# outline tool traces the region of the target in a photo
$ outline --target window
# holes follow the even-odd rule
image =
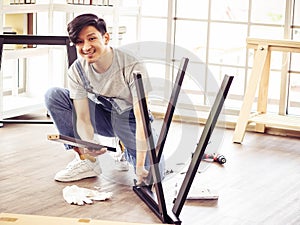
[[[197,58],[189,62],[189,67],[195,68],[194,75],[188,74],[185,79],[183,89],[193,99],[189,104],[205,105],[209,106],[209,101],[206,100],[207,95],[214,95],[212,83],[219,84],[225,74],[234,75],[235,77],[226,102],[226,107],[231,109],[230,112],[237,115],[241,106],[247,82],[251,73],[253,62],[253,51],[246,48],[246,38],[251,37],[273,39],[289,39],[300,40],[300,0],[268,0],[264,1],[256,0],[205,0],[201,1],[195,0],[174,0],[164,1],[163,7],[155,7],[153,1],[142,0],[143,12],[141,40],[167,40],[171,42],[174,48],[171,54],[175,63],[179,61],[180,54],[176,54],[176,48],[183,48]],[[279,91],[282,73],[285,63],[289,63],[288,73],[289,81],[288,107],[286,110],[289,114],[300,115],[300,81],[299,54],[293,53],[287,61],[280,52],[272,54],[270,77],[268,111],[277,113],[279,109],[280,95]],[[165,6],[167,1],[169,5],[169,10]],[[156,33],[157,24],[161,26]],[[150,35],[149,30],[154,30]],[[172,37],[167,39],[167,34]],[[154,29],[150,29],[152,23]]]

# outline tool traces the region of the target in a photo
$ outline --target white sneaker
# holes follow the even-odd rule
[[[125,158],[124,153],[122,153],[121,157],[116,159],[115,162],[115,166],[116,170],[121,171],[128,171],[129,169],[129,164]]]
[[[102,171],[99,163],[97,159],[94,163],[87,159],[85,160],[81,160],[76,157],[73,161],[68,164],[66,168],[60,171],[55,175],[54,179],[57,181],[64,182],[68,182],[80,180],[86,178],[96,177],[96,176],[100,175]]]

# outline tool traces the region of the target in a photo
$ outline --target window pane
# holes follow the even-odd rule
[[[150,94],[151,95],[151,99],[162,100],[164,99],[165,90],[164,83],[165,85],[166,69],[169,66],[161,62],[157,61],[158,62],[149,62],[145,63],[149,76],[152,88],[152,90]]]
[[[300,53],[292,53],[291,60],[291,69],[292,71],[296,71],[300,73],[300,62],[299,64],[300,60]]]
[[[229,94],[226,100],[226,106],[227,108],[236,109],[240,109],[243,99],[245,83],[245,70],[243,69],[234,68],[230,67],[214,66],[209,66],[210,72],[212,74],[219,84],[221,83],[225,74],[232,76],[234,76],[234,78],[229,91]]]
[[[275,39],[280,39],[284,38],[284,29],[283,27],[279,27],[263,26],[251,26],[250,29],[250,35],[248,36],[258,38],[274,39],[275,36],[277,38]]]
[[[296,29],[297,28],[293,29],[293,40],[300,41],[300,28]]]
[[[270,112],[278,113],[279,109],[280,90],[281,80],[281,71],[270,71],[269,85],[268,98],[268,104],[267,111]]]
[[[208,0],[200,0],[202,1],[196,0],[177,0],[177,6],[176,13],[176,17],[183,18],[203,19],[207,19],[208,17]]]
[[[300,71],[300,67],[299,63],[300,59],[300,54],[298,53],[292,53],[291,60],[291,66],[290,68],[292,72],[295,72],[290,74],[290,82],[289,93],[289,97],[288,114],[296,115],[300,116]]]
[[[211,11],[211,16],[212,20],[216,20],[235,21],[247,21],[248,19],[248,9],[249,1],[247,0],[226,0],[228,1],[220,0],[212,0]]]
[[[135,17],[126,16],[122,16],[120,19],[120,27],[125,29],[124,33],[120,34],[119,37],[119,41],[122,45],[133,42],[137,40],[137,21]]]
[[[239,95],[243,95],[244,91],[245,75],[245,70],[231,67],[217,66],[210,66],[210,72],[214,75],[215,79],[219,81],[221,83],[222,80],[225,74],[232,76],[234,76],[234,78],[233,82],[231,86],[231,93],[234,94]]]
[[[296,115],[300,116],[300,100],[299,95],[300,97],[300,74],[291,74],[290,77],[290,86],[289,99],[289,103],[288,114]]]
[[[245,65],[245,51],[246,45],[247,29],[246,25],[237,24],[233,24],[213,23],[211,26],[211,31],[209,47],[210,51],[209,56],[209,63],[216,63],[243,66]],[[224,29],[227,32],[223,32]]]
[[[252,0],[252,9],[251,22],[263,23],[270,24],[279,24],[283,25],[284,23],[286,1],[284,0],[263,0],[265,1],[259,0]]]
[[[179,102],[186,104],[191,104],[191,106],[201,105],[205,105],[207,102],[204,101],[204,94],[206,86],[205,82],[206,82],[205,76],[206,70],[206,65],[199,61],[197,61],[193,60],[189,62],[184,80],[183,84],[182,85],[182,91],[183,95],[179,97]]]
[[[181,46],[191,52],[195,54],[203,61],[205,61],[206,52],[206,48],[207,42],[206,44],[207,32],[207,23],[195,21],[191,21],[179,20],[176,23],[176,28],[175,41],[176,45]]]
[[[190,61],[187,68],[185,80],[182,86],[183,86],[184,89],[188,89],[190,90],[197,91],[204,90],[205,88],[205,80],[206,65],[204,64],[200,61],[194,62],[196,61]]]
[[[141,40],[144,41],[158,41],[165,42],[166,40],[166,36],[167,24],[166,19],[146,18],[142,18],[141,33]]]
[[[142,0],[142,8],[141,12],[143,16],[160,16],[167,17],[168,11],[168,1],[154,0]]]
[[[136,0],[124,0],[120,1],[122,5],[120,6],[125,7],[133,7],[137,5],[138,3],[138,1]]]
[[[295,0],[294,11],[295,15],[294,16],[294,25],[296,25],[300,26],[300,0]]]

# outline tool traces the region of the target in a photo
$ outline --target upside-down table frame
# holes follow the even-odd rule
[[[181,86],[188,60],[183,57],[176,80],[166,112],[163,125],[160,134],[157,146],[155,146],[151,130],[151,125],[148,118],[148,111],[141,74],[136,74],[135,79],[137,91],[142,118],[144,131],[147,138],[147,144],[148,146],[151,166],[150,169],[150,173],[152,177],[153,184],[132,186],[134,191],[146,204],[163,223],[180,225],[181,223],[179,216],[183,207],[196,174],[210,138],[213,131],[227,95],[233,79],[233,76],[225,75],[222,83],[213,105],[201,136],[184,179],[174,203],[172,210],[168,209],[166,205],[158,164],[160,161],[164,145],[172,118]],[[151,191],[153,185],[155,189],[155,194]]]

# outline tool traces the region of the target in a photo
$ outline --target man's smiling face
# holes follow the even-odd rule
[[[76,42],[76,48],[78,52],[83,58],[87,60],[88,63],[93,63],[95,62],[106,53],[107,47],[107,45],[109,41],[109,35],[110,34],[106,33],[103,35],[93,26],[85,26],[80,32],[78,36],[78,38]]]

